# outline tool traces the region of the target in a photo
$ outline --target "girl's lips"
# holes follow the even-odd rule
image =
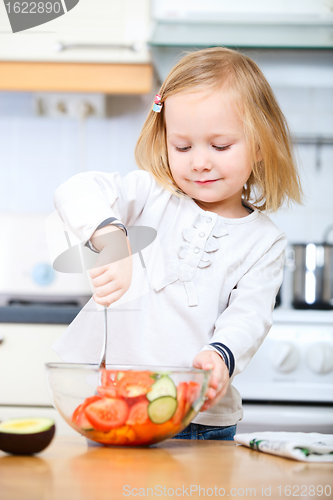
[[[200,185],[209,184],[216,182],[219,179],[215,179],[215,180],[197,181],[194,181],[195,183]]]

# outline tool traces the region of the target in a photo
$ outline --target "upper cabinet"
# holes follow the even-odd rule
[[[320,49],[333,48],[333,0],[232,0],[207,0],[203,2],[199,0],[153,0],[153,10],[152,14],[155,21],[155,26],[151,42],[153,46],[168,47],[180,46],[185,47],[193,46],[200,47],[219,45],[243,48],[267,48]]]
[[[39,2],[16,2],[12,0],[7,2],[0,2],[0,60],[5,61],[83,62],[116,63],[148,63],[150,59],[146,44],[149,37],[150,23],[150,0],[79,0],[74,7],[66,12],[66,5],[70,7],[70,2],[40,2],[46,5],[58,4],[64,13],[58,17],[46,23],[26,30],[13,33],[6,10],[22,9],[26,3],[25,9],[30,9],[32,5]],[[20,14],[30,16],[29,12]]]
[[[95,92],[125,94],[143,94],[151,91],[153,74],[147,42],[150,34],[150,0],[57,0],[38,2],[9,0],[0,4],[0,90],[31,91]],[[35,25],[23,30],[18,29],[30,14],[32,8],[34,13],[38,8],[44,12],[53,8],[59,11],[57,17],[43,24]],[[9,9],[20,17],[10,20]]]
[[[257,61],[272,86],[310,87],[319,83],[324,86],[332,87],[333,77],[333,0],[207,0],[203,2],[199,0],[152,0],[152,12],[153,28],[150,42],[153,62],[160,80],[163,80],[184,51],[215,46],[237,48]]]

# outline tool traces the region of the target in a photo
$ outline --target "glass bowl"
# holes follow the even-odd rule
[[[60,363],[46,363],[48,385],[52,396],[54,405],[66,422],[79,433],[91,440],[105,445],[132,446],[154,444],[174,436],[186,427],[198,413],[203,404],[211,370],[201,370],[192,368],[110,365],[105,369],[99,369],[97,365]]]

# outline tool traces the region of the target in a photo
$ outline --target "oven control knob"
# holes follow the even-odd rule
[[[333,370],[333,348],[330,344],[323,342],[313,343],[308,349],[307,354],[307,363],[310,369],[316,373],[320,374],[324,374],[328,373]]]
[[[296,347],[292,344],[288,342],[282,342],[275,345],[271,352],[271,362],[274,368],[275,369],[280,372],[288,372],[292,371],[297,367],[299,359],[299,352]]]
[[[40,263],[39,263],[33,268],[32,273],[32,278],[33,280],[37,285],[44,286],[51,284],[54,281],[55,277],[55,273],[53,269],[48,263],[42,263],[44,262]]]

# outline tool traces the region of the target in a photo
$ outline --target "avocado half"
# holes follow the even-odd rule
[[[5,421],[0,423],[0,450],[13,454],[20,455],[29,455],[37,453],[43,450],[49,445],[53,438],[55,433],[55,425],[53,420],[49,418],[19,418]]]

